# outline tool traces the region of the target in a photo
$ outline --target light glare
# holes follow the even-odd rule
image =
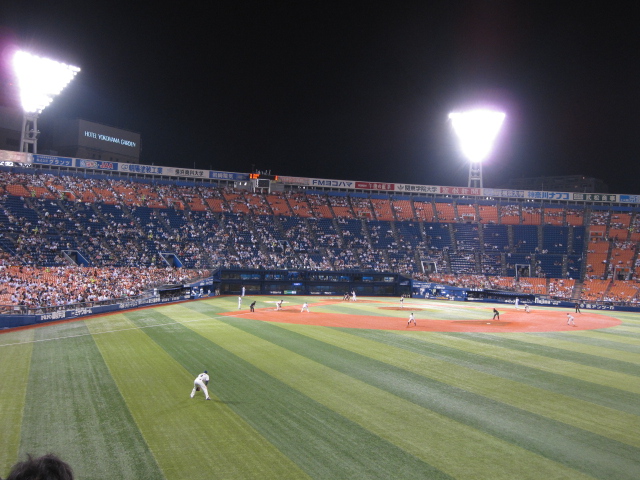
[[[459,113],[454,112],[449,114],[454,130],[459,138],[462,151],[465,157],[472,162],[481,162],[489,156],[495,139],[499,131],[506,116],[504,113],[495,111],[480,109]]]
[[[13,58],[14,70],[17,76],[23,110],[28,113],[39,113],[50,104],[54,97],[59,94],[81,69],[77,67],[68,65],[48,59],[39,57],[23,51],[17,51]]]

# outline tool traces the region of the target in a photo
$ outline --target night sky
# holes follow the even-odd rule
[[[96,4],[84,2],[60,9],[43,2],[4,2],[0,10],[0,36],[4,63],[13,45],[78,66],[83,70],[42,115],[43,121],[50,116],[80,118],[139,132],[142,138],[141,163],[170,166],[248,172],[254,168],[280,175],[438,185],[467,185],[468,165],[461,156],[447,114],[467,106],[490,105],[505,111],[508,117],[490,159],[483,165],[485,187],[499,186],[511,177],[582,174],[603,179],[615,193],[640,193],[640,121],[640,19],[631,2],[528,2],[506,1],[452,2],[321,2],[244,2],[180,3],[165,8],[115,2]],[[3,101],[11,101],[6,68],[2,75]]]

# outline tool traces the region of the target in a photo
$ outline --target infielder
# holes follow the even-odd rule
[[[410,326],[411,322],[412,324],[413,322],[414,326],[417,326],[414,315],[414,313],[411,313],[409,317],[409,319],[407,323],[407,326]]]
[[[309,312],[308,302],[304,302],[301,310],[301,313],[305,311]]]
[[[574,319],[574,317],[569,313],[567,313],[567,325],[570,325],[575,326]]]
[[[205,395],[206,400],[210,400],[208,392],[207,385],[209,381],[209,375],[206,369],[205,371],[197,376],[194,380],[194,386],[190,396],[192,398],[194,398],[196,391],[202,390]]]
[[[238,310],[242,309],[241,308],[242,302],[242,296],[239,296],[238,299]]]
[[[282,306],[283,300],[278,300],[280,301],[276,302],[276,309],[277,311],[282,309]]]

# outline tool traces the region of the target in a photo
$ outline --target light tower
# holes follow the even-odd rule
[[[477,109],[459,113],[455,112],[449,114],[454,129],[459,138],[463,155],[469,160],[470,164],[468,187],[483,188],[482,173],[482,163],[489,155],[495,139],[506,116],[504,113],[485,109]]]
[[[29,145],[33,146],[30,153],[37,153],[37,139],[39,132],[37,126],[37,120],[40,114],[51,102],[55,96],[59,94],[80,70],[76,67],[33,55],[23,51],[17,51],[13,57],[13,66],[18,82],[23,113],[20,152],[29,152]]]

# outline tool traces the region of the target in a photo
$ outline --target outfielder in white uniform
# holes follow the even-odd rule
[[[209,381],[209,376],[206,370],[197,376],[194,381],[194,386],[190,396],[194,398],[196,391],[202,390],[205,395],[206,400],[210,400],[209,394],[208,392],[207,385]]]

